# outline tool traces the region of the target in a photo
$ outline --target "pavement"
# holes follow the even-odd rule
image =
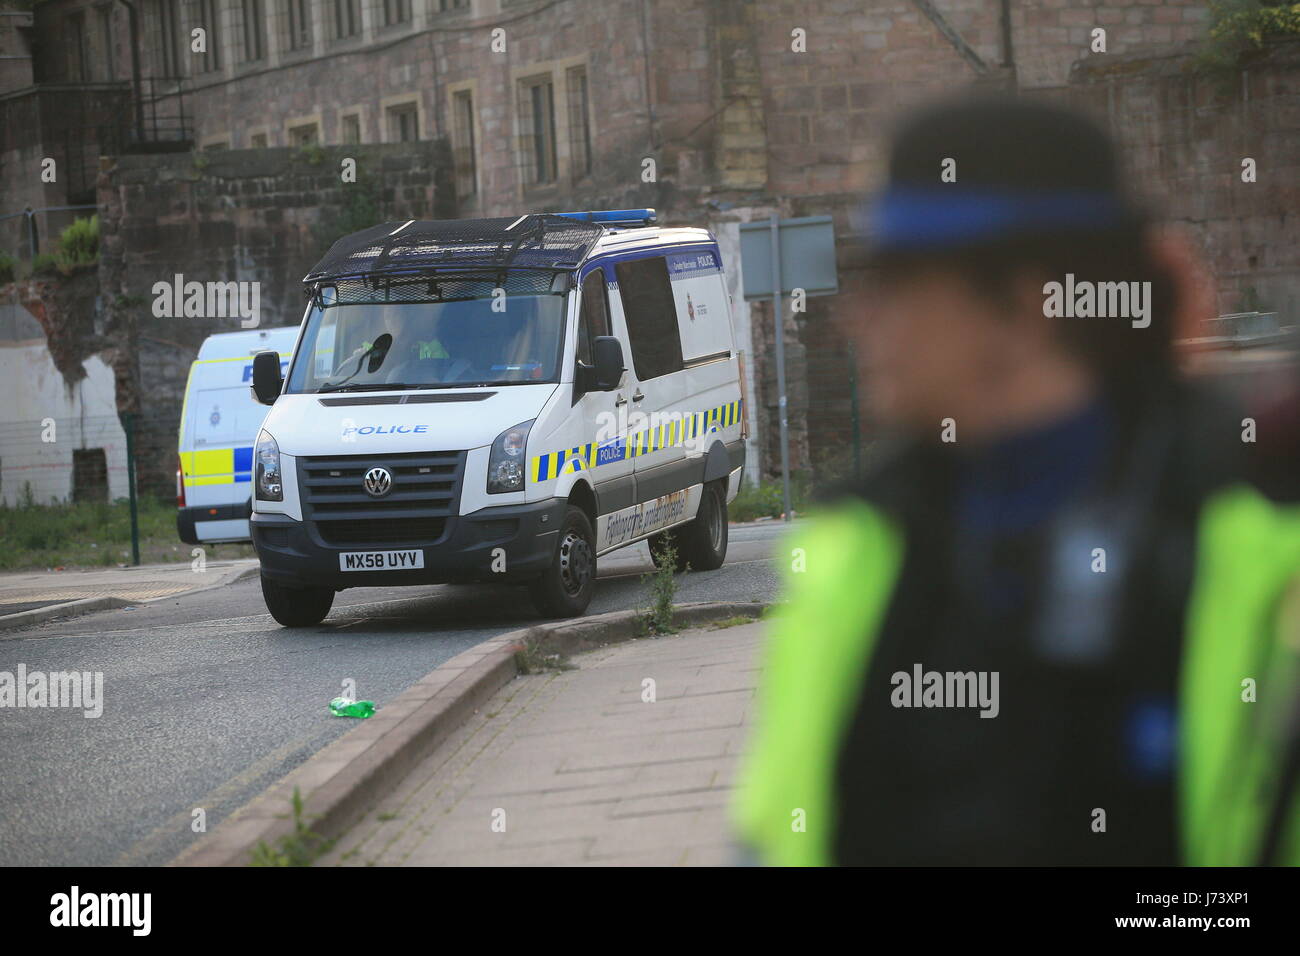
[[[720,628],[697,628],[671,636],[639,639],[574,656],[571,668],[518,677],[506,685],[430,755],[422,760],[317,862],[318,866],[431,865],[724,865],[737,862],[725,814],[737,759],[745,744],[756,679],[761,621]]]
[[[209,561],[198,571],[188,562],[119,568],[20,571],[0,574],[0,631],[97,611],[151,602],[233,583],[258,574],[258,561],[254,558],[227,561]]]

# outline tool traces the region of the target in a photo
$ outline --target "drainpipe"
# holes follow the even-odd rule
[[[1015,89],[1018,85],[1013,45],[1010,0],[1001,0],[1001,11],[1000,22],[1002,46],[1002,66],[1007,69],[1011,88]]]
[[[129,0],[119,0],[128,12],[132,60],[132,78],[135,95],[134,111],[137,143],[144,141],[143,104],[142,99],[143,93],[140,69],[139,34],[139,23],[137,7]]]

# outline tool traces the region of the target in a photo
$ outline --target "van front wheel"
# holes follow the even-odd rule
[[[303,627],[318,624],[326,617],[332,606],[335,592],[329,588],[292,588],[277,583],[263,574],[261,578],[261,586],[267,609],[278,623],[286,627]]]
[[[569,505],[558,533],[556,549],[550,567],[530,585],[531,596],[537,609],[543,616],[561,618],[581,615],[589,605],[594,589],[596,570],[595,538],[590,521],[581,509]]]

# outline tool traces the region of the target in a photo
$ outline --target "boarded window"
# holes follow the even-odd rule
[[[105,449],[101,448],[73,450],[73,481],[72,496],[74,502],[108,502],[108,484]]]

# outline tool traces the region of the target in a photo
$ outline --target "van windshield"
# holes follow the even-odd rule
[[[522,384],[557,381],[566,310],[564,293],[509,295],[497,300],[481,298],[441,302],[382,302],[312,306],[286,391],[299,393]]]

